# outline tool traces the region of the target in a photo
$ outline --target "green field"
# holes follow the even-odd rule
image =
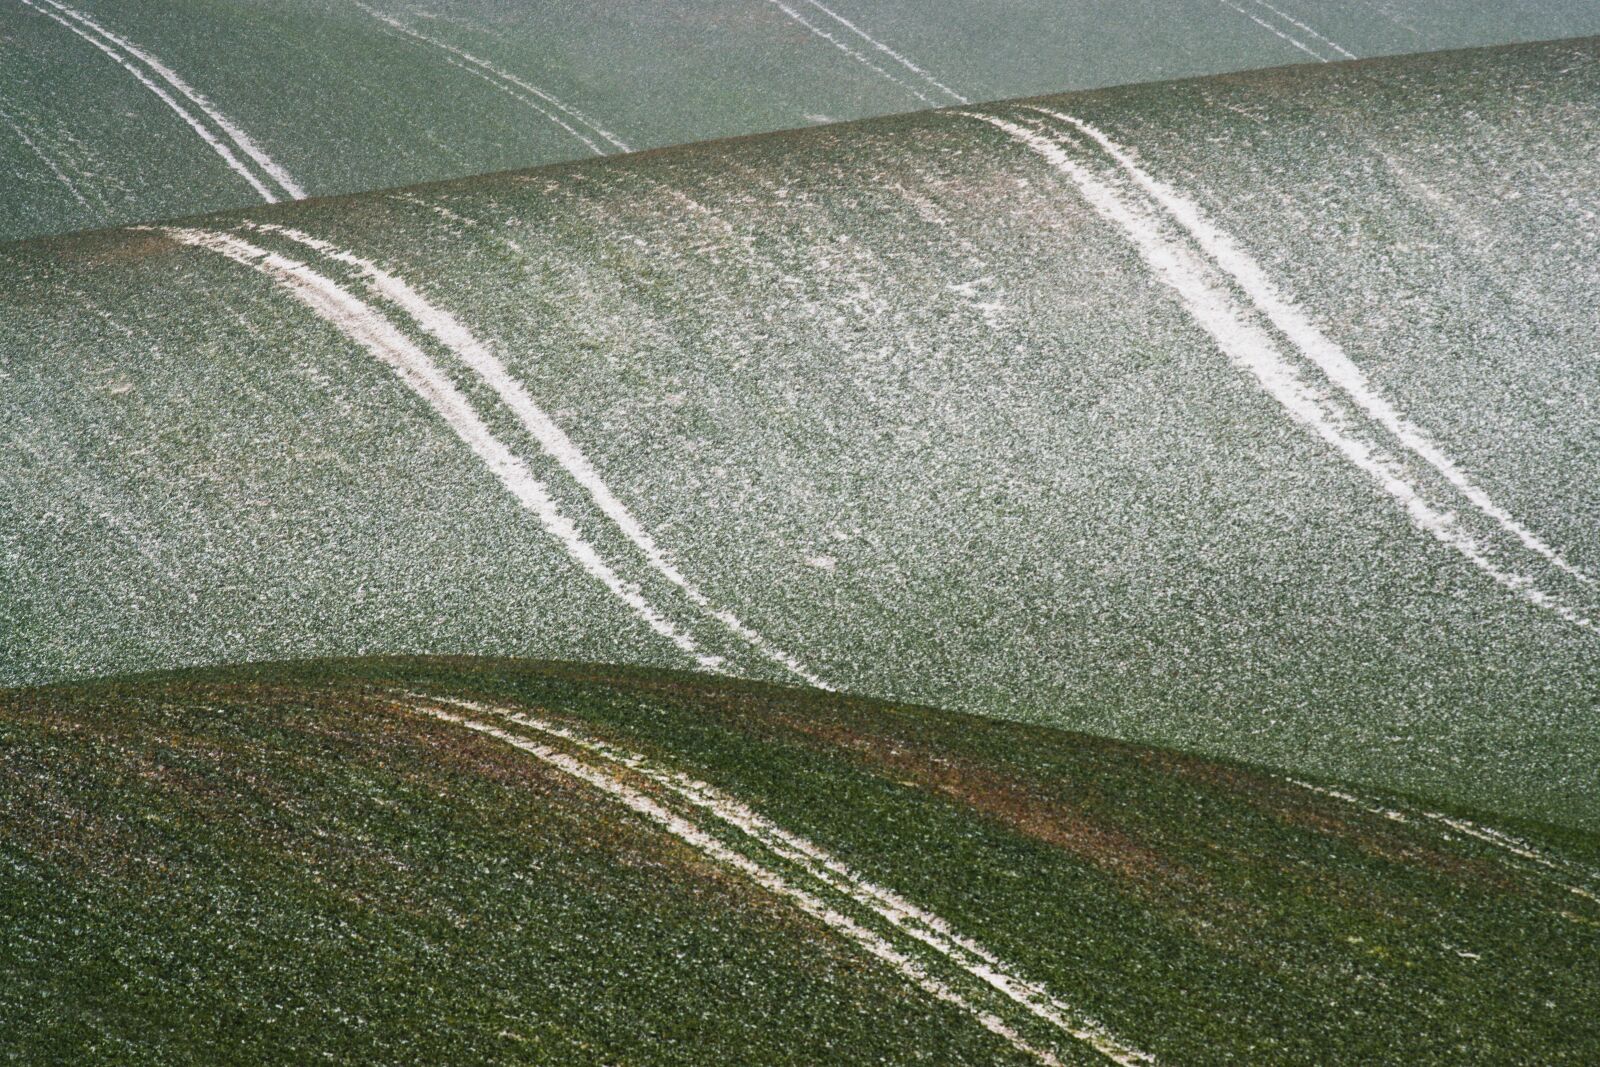
[[[381,0],[2,0],[0,21],[0,238],[31,236],[247,206],[272,198],[356,192],[618,152],[976,101],[1269,66],[1600,33],[1600,9],[1579,0],[1321,0],[1096,0],[1066,4],[1051,0],[936,5],[920,0],[654,0],[644,4],[438,0],[426,4]]]
[[[7,692],[0,703],[0,1055],[16,1062],[213,1062],[1058,1063],[1588,1063],[1600,1038],[1600,837],[1526,824],[1493,828],[1392,796],[1338,796],[1252,768],[1034,726],[679,673],[473,659],[396,659],[219,669]]]
[[[992,0],[974,5],[907,0],[0,0],[0,1064],[712,1064],[1596,1064],[1600,1057],[1600,56],[1600,6],[1575,0]]]
[[[1600,453],[1596,443],[1600,150],[1595,39],[1238,75],[900,117],[190,221],[0,246],[0,442],[0,682],[16,685],[180,665],[375,653],[491,654],[715,670],[1052,725],[1238,759],[1586,830],[1600,828],[1600,634]]]

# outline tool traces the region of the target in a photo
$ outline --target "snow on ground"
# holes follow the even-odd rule
[[[186,223],[4,248],[1,305],[6,505],[0,675],[15,683],[182,663],[392,650],[484,652],[691,667],[881,694],[1252,758],[1294,773],[1401,788],[1440,801],[1593,826],[1597,659],[1592,575],[1600,565],[1592,342],[1597,333],[1593,41],[1271,72],[973,110],[1010,128],[940,112]],[[421,394],[344,325],[308,307],[303,272],[438,373]],[[566,526],[531,515],[496,473],[520,464]],[[505,449],[489,464],[430,403],[449,388],[474,437]],[[1184,291],[1151,255],[1183,266]],[[108,528],[105,500],[136,539]],[[1053,166],[1058,151],[1092,186]]]

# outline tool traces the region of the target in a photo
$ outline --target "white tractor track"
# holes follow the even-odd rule
[[[377,310],[306,264],[223,232],[164,226],[158,231],[181,243],[217,253],[269,277],[339,331],[391,368],[469,447],[525,509],[531,512],[582,569],[599,581],[649,627],[694,660],[703,670],[724,673],[724,660],[701,650],[692,636],[682,631],[646,600],[638,588],[622,579],[559,509],[544,483],[534,476],[524,461],[494,435],[467,399],[433,360]]]
[[[652,764],[647,758],[517,710],[468,700],[408,694],[410,709],[463,725],[515,745],[606,791],[717,860],[756,878],[766,887],[794,899],[805,910],[891,964],[926,991],[969,1012],[986,1027],[1046,1064],[1060,1063],[1053,1053],[1023,1039],[1016,1029],[952,989],[890,940],[823,903],[818,890],[834,894],[865,910],[864,919],[887,924],[935,953],[969,980],[974,980],[1033,1017],[1123,1067],[1154,1064],[1154,1058],[1114,1036],[1105,1026],[1075,1010],[972,939],[955,931],[945,920],[867,878],[810,840],[785,830],[710,784]],[[622,773],[639,776],[703,816],[709,816],[761,851],[794,866],[816,884],[809,889],[784,878],[774,866],[732,848],[624,783]],[[491,715],[577,748],[589,763],[523,737],[430,705],[442,704],[479,715]],[[681,830],[680,823],[692,830],[692,837]],[[634,802],[642,798],[651,810]]]
[[[358,0],[350,0],[362,11],[397,32],[418,42],[443,51],[476,69],[471,71],[505,89],[586,145],[597,155],[609,154],[608,150],[595,143],[593,139],[533,100],[541,101],[608,143],[617,151],[626,152],[633,151],[628,144],[575,107],[567,104],[548,91],[491,62],[450,43],[427,35],[389,14]]]
[[[596,155],[607,155],[607,151],[590,137],[566,122],[552,111],[542,105],[531,95],[482,70],[454,57],[449,57],[446,62],[467,73],[484,81],[498,91],[505,93],[536,112],[580,141]]]
[[[1265,0],[1255,0],[1255,3],[1276,15],[1281,19],[1327,45],[1343,58],[1353,60],[1360,57],[1315,29]]]
[[[1097,215],[1124,233],[1157,278],[1177,294],[1186,311],[1236,366],[1248,372],[1291,418],[1313,432],[1399,504],[1414,526],[1434,537],[1521,599],[1591,633],[1600,633],[1600,624],[1538,586],[1530,577],[1499,564],[1477,537],[1463,529],[1451,506],[1438,504],[1400,461],[1367,438],[1384,429],[1428,463],[1479,510],[1515,536],[1519,545],[1588,585],[1591,580],[1498,507],[1431,443],[1370,388],[1359,369],[1268,282],[1258,266],[1182,197],[1138,169],[1123,150],[1086,123],[1047,109],[1027,108],[1032,113],[1067,124],[1069,130],[1035,126],[980,112],[957,113],[992,125],[1068,177]],[[1096,150],[1077,144],[1075,133],[1098,145],[1126,174],[1120,178],[1102,178],[1083,157]],[[1306,359],[1355,404],[1354,410],[1313,385],[1296,365],[1296,354]],[[1281,344],[1267,327],[1276,328],[1289,343]]]
[[[1158,203],[1236,283],[1294,347],[1373,421],[1394,437],[1402,446],[1432,467],[1476,509],[1514,537],[1525,548],[1587,586],[1597,582],[1494,501],[1453,459],[1381,394],[1343,348],[1323,333],[1293,299],[1284,294],[1240,243],[1208,217],[1198,204],[1141,167],[1130,151],[1087,122],[1057,111],[1035,107],[1028,109],[1067,124],[1095,142],[1134,183]]]
[[[12,117],[6,110],[0,108],[0,121],[4,123],[30,152],[47,168],[58,183],[65,188],[84,210],[92,212],[95,210],[70,178],[51,156],[47,155]]]
[[[969,104],[969,99],[951,89],[909,58],[866,32],[850,21],[817,0],[806,0],[810,5],[866,42],[875,49],[892,59],[908,71],[918,76],[933,88],[945,94],[956,104]]]
[[[811,21],[784,0],[766,0],[797,24],[887,81],[908,93],[929,107],[939,107],[951,101],[937,99],[905,82],[873,62],[870,58],[824,28]],[[858,29],[857,35],[864,36]]]
[[[378,296],[401,311],[491,389],[548,458],[555,462],[634,548],[651,571],[680,591],[694,608],[753,651],[813,688],[832,691],[834,687],[793,655],[773,643],[729,609],[717,604],[679,569],[658,542],[616,494],[583,451],[542,408],[498,356],[453,314],[433,303],[408,282],[373,261],[293,227],[267,223],[243,223],[242,228],[292,241],[332,261],[354,268]],[[726,658],[704,652],[686,630],[669,623],[663,614],[646,600],[636,584],[622,580],[615,566],[601,561],[597,550],[579,535],[569,519],[544,510],[539,494],[555,509],[548,486],[534,479],[539,492],[511,491],[545,518],[547,528],[561,540],[568,552],[651,626],[709,671],[728,673]],[[383,322],[388,331],[404,336],[383,313],[319,274],[321,293],[330,285],[349,301]],[[422,358],[447,386],[449,377],[407,339],[410,361]],[[498,473],[503,467],[495,448],[512,452],[497,440],[489,453],[473,448]],[[456,390],[454,396],[486,436],[489,432],[465,395]],[[231,235],[215,234],[234,252],[257,247]],[[515,459],[517,482],[533,476],[521,459]],[[471,444],[480,437],[476,428],[465,439]],[[447,415],[447,419],[460,435],[461,427]],[[271,275],[283,281],[283,270]]]
[[[100,24],[92,18],[55,0],[41,0],[53,10],[47,10],[32,0],[18,1],[54,20],[93,45],[126,69],[196,131],[230,167],[242,176],[270,204],[283,198],[300,199],[306,196],[304,189],[251,138],[202,94],[153,54]],[[139,70],[136,62],[182,96],[220,131],[220,137]],[[252,161],[262,174],[256,175],[240,158],[240,154]],[[238,154],[222,142],[231,141]],[[269,183],[278,187],[278,193],[271,190]]]
[[[1421,809],[1402,810],[1360,797],[1345,790],[1322,786],[1285,776],[1283,781],[1312,793],[1337,800],[1366,812],[1395,822],[1406,823],[1419,819],[1433,822],[1497,849],[1502,861],[1515,870],[1528,870],[1527,863],[1541,868],[1540,873],[1568,892],[1600,905],[1600,894],[1593,889],[1575,885],[1565,879],[1575,876],[1600,887],[1600,873],[1561,857],[1553,856],[1510,834],[1463,818]],[[1520,864],[1505,857],[1515,857],[1525,862]]]
[[[280,235],[346,265],[357,268],[378,293],[404,311],[489,386],[546,453],[576,482],[610,521],[644,557],[651,569],[682,591],[694,606],[758,653],[813,687],[831,691],[832,687],[792,655],[772,644],[729,610],[713,604],[708,596],[684,575],[626,505],[616,495],[585,454],[539,405],[499,358],[454,315],[432,303],[407,282],[368,259],[293,228],[271,224],[246,224],[248,228]]]
[[[1294,36],[1273,25],[1266,20],[1229,0],[1218,0],[1224,5],[1263,28],[1305,54],[1324,64],[1331,61]]]

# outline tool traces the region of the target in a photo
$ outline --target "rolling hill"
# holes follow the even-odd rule
[[[0,456],[0,683],[18,685],[183,665],[378,653],[471,653],[685,668],[905,700],[1223,756],[1590,831],[1600,825],[1597,428],[1597,41],[1583,40],[1259,72],[933,112],[0,247],[0,398],[9,414]]]
[[[0,1055],[22,1062],[227,1062],[1030,1063],[1586,1063],[1600,1038],[1600,837],[1526,825],[1511,832],[1395,797],[1351,793],[1246,767],[1028,725],[683,673],[513,661],[426,658],[260,665],[7,691],[0,703]]]

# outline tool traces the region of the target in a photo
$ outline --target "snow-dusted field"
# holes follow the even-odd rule
[[[31,236],[316,195],[344,193],[727,136],[1008,97],[1287,64],[1600,33],[1600,12],[1581,0],[1453,0],[1105,0],[1068,4],[1048,0],[936,5],[909,0],[653,0],[648,4],[481,0],[276,0],[259,3],[3,0],[0,20],[0,237]]]
[[[1595,338],[1600,335],[1596,44],[1593,40],[1250,74],[928,114],[0,248],[0,400],[10,414],[0,444],[0,680],[12,684],[181,664],[376,651],[475,652],[683,667],[902,698],[1197,749],[1581,827],[1598,825],[1600,491]]]

